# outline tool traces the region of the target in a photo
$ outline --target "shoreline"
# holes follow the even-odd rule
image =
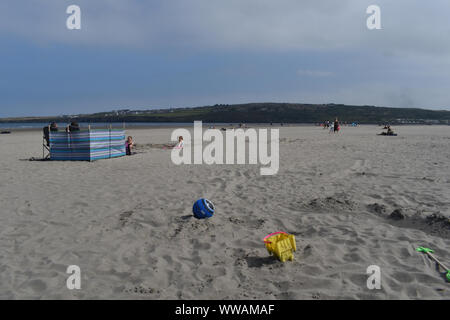
[[[173,124],[151,125],[136,125],[128,124],[125,126],[125,130],[137,130],[160,129],[189,128],[193,128],[193,122],[191,123],[185,123],[178,125]],[[269,127],[273,128],[294,127],[301,127],[318,126],[315,124],[304,123],[300,124],[285,124],[284,123],[282,127],[278,122],[273,125],[262,123],[245,123],[246,126],[242,129],[254,127]],[[0,131],[11,131],[12,134],[15,131],[19,132],[42,131],[42,128],[34,127],[32,128],[0,128]],[[238,124],[234,124],[231,127],[230,124],[221,124],[203,123],[203,127],[209,127],[212,125],[214,125],[216,129],[225,128],[238,128]],[[92,129],[108,129],[108,126],[100,126],[96,127],[94,123]],[[113,129],[122,129],[122,127],[117,126],[113,126]],[[85,126],[81,126],[81,130],[85,130],[88,128]]]
[[[160,129],[191,128],[193,127],[193,122],[191,123],[184,123],[181,125],[169,124],[155,125],[157,124],[147,125],[136,125],[128,124],[125,126],[125,130],[139,130]],[[273,126],[268,123],[245,123],[245,127],[241,127],[243,129],[255,127],[262,128],[272,128],[295,127],[321,127],[316,123],[292,123],[280,125],[280,123],[273,123]],[[0,128],[0,132],[5,131],[10,131],[11,134],[15,132],[38,132],[42,131],[42,128],[35,127],[29,128],[6,128]],[[396,124],[392,127],[431,127],[449,127],[450,125],[442,124]],[[232,126],[229,124],[223,124],[203,123],[203,127],[209,127],[214,124],[215,129],[226,128],[232,128],[237,129],[239,128],[237,123]],[[372,126],[383,127],[383,125],[377,124],[358,124],[357,127],[367,127]],[[100,126],[96,127],[94,122],[92,129],[108,129],[108,126]],[[121,129],[123,127],[113,126],[113,129]],[[87,126],[81,126],[81,130],[86,130]],[[350,125],[341,125],[341,127],[353,127]]]

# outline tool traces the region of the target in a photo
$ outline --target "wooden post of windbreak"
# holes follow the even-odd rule
[[[88,133],[89,149],[89,159],[90,163],[92,161],[91,156],[91,142],[92,144],[90,132],[91,130],[91,124],[88,124]]]
[[[111,137],[112,125],[110,122],[109,129],[109,148],[108,146],[109,152],[109,158],[111,158]]]
[[[43,139],[42,151],[43,155],[42,158],[45,159],[45,150],[47,143],[46,138],[45,140],[45,136],[44,134]],[[48,130],[49,139],[48,142],[49,142],[48,145],[50,151],[50,126],[49,124],[47,128]]]

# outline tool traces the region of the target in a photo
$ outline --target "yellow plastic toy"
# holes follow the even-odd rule
[[[267,249],[270,254],[274,254],[282,263],[288,260],[292,261],[294,257],[292,252],[296,251],[296,247],[295,236],[280,231],[280,232],[271,233],[263,239],[263,240]]]

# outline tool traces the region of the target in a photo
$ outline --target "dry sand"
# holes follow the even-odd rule
[[[314,126],[280,127],[280,170],[276,176],[260,176],[259,165],[173,165],[170,159],[170,152],[154,146],[169,141],[171,129],[128,129],[138,145],[134,156],[94,162],[43,162],[26,160],[41,155],[41,133],[30,131],[0,136],[0,299],[320,299],[450,299],[449,285],[430,259],[414,250],[419,245],[433,248],[437,256],[450,266],[450,166],[450,126],[397,126],[399,137],[382,137],[375,135],[382,130],[378,126],[346,127],[336,136]],[[282,263],[267,254],[262,239],[265,235],[280,230],[296,235],[298,249],[293,262]],[[192,218],[192,203],[202,196],[214,201],[216,212],[214,217],[205,221]],[[80,265],[82,275],[81,290],[67,290],[66,284],[68,265]],[[366,270],[370,264],[381,267],[381,290],[368,290]],[[400,221],[389,216],[395,209],[401,209]]]

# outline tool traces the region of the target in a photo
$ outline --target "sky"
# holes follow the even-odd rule
[[[339,0],[148,0],[1,0],[0,5],[0,117],[37,116],[89,113],[122,109],[147,109],[255,102],[334,103],[450,110],[450,0]],[[378,5],[381,10],[381,30],[369,30],[365,22],[369,16],[365,11],[369,5]],[[81,10],[81,30],[69,30],[66,26],[68,5],[78,5]]]

